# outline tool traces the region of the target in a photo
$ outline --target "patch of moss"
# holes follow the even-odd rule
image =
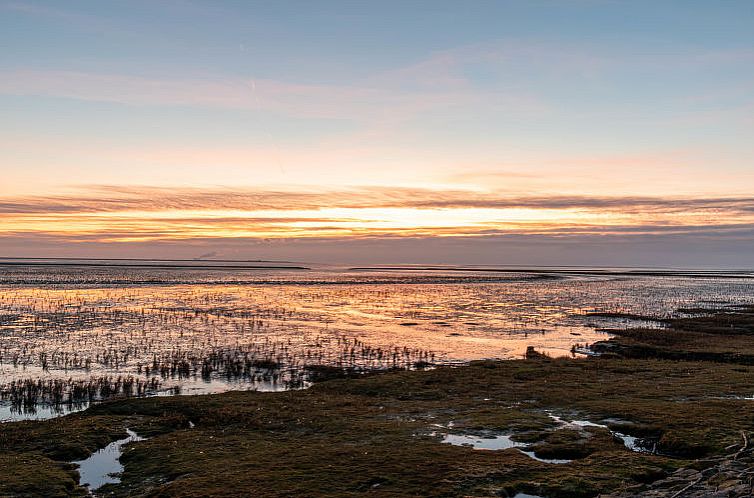
[[[3,451],[0,456],[0,496],[7,497],[79,497],[88,495],[86,490],[78,486],[78,474],[72,465],[54,461],[40,453],[34,452],[25,452]]]

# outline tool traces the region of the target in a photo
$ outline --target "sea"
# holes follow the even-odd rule
[[[0,258],[0,421],[49,418],[85,408],[91,404],[124,396],[155,396],[216,393],[229,390],[271,391],[304,388],[330,375],[360,375],[378,370],[435,368],[442,365],[461,365],[473,360],[522,358],[529,346],[551,356],[581,357],[591,343],[609,339],[616,328],[644,326],[662,332],[665,317],[687,316],[754,303],[754,272],[750,270],[487,266],[350,266],[277,261],[89,259],[42,259]]]

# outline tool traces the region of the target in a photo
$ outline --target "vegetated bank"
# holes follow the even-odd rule
[[[422,371],[400,371],[319,382],[307,390],[278,393],[236,392],[207,396],[134,399],[104,403],[77,414],[43,422],[20,422],[0,425],[0,496],[84,496],[88,490],[79,486],[77,469],[67,462],[82,459],[132,430],[149,439],[127,446],[121,461],[125,468],[120,484],[109,484],[98,490],[97,495],[136,496],[511,496],[519,492],[549,497],[592,496],[610,493],[622,496],[707,496],[717,491],[725,496],[746,496],[753,465],[748,441],[754,425],[754,370],[744,349],[754,338],[754,309],[734,308],[668,322],[668,330],[633,329],[591,348],[606,355],[579,360],[552,359],[536,354],[525,360],[474,362],[462,368],[445,367]],[[527,447],[488,451],[442,443],[448,434],[476,436],[481,439],[504,435]],[[636,438],[635,452],[616,433]],[[565,424],[561,421],[588,421],[594,424]]]

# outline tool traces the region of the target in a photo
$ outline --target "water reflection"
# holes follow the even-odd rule
[[[128,437],[114,442],[92,454],[88,459],[71,462],[79,467],[80,485],[88,487],[90,491],[95,491],[106,484],[115,484],[120,482],[119,474],[123,472],[124,468],[119,460],[122,453],[123,446],[133,442],[143,441],[144,439],[131,430],[127,429]]]
[[[306,368],[326,366],[353,371],[390,368],[409,368],[487,358],[520,358],[529,345],[554,356],[569,355],[573,347],[608,337],[596,328],[628,325],[609,318],[585,315],[592,310],[664,316],[681,307],[713,307],[722,302],[752,302],[754,286],[745,279],[553,274],[482,274],[470,272],[290,271],[241,271],[42,267],[13,267],[0,272],[0,419],[9,418],[7,406],[44,393],[56,405],[74,398],[88,402],[113,395],[216,392],[231,389],[276,390],[305,387],[310,379]]]

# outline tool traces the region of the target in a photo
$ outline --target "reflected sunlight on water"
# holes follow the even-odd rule
[[[680,307],[709,307],[721,302],[751,302],[754,288],[748,279],[549,274],[424,271],[245,270],[34,267],[0,268],[0,389],[5,400],[31,409],[40,399],[60,404],[76,399],[90,401],[119,394],[202,393],[234,389],[274,390],[306,386],[308,380],[299,374],[314,364],[354,369],[399,368],[491,358],[520,358],[530,344],[552,355],[569,355],[572,346],[607,338],[595,328],[621,326],[616,320],[584,315],[595,310],[667,317]],[[95,388],[87,383],[105,377]]]

